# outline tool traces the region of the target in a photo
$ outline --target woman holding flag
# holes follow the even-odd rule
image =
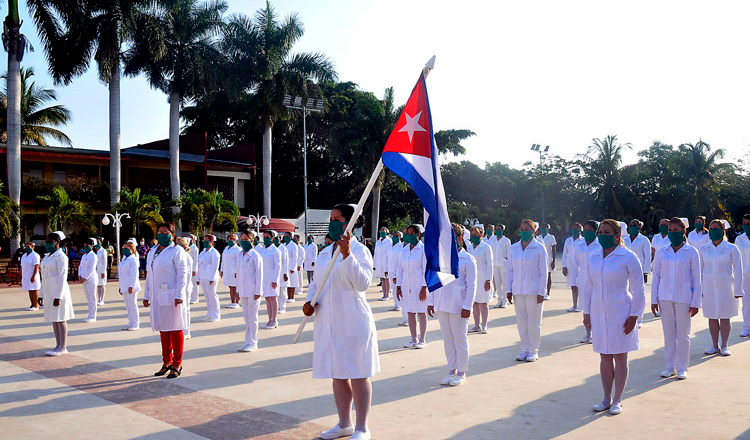
[[[320,435],[321,439],[332,439],[347,436],[361,440],[370,439],[367,421],[371,403],[372,388],[369,378],[380,371],[376,330],[374,319],[365,295],[373,276],[373,261],[369,251],[350,232],[344,233],[347,224],[354,214],[355,208],[351,205],[335,205],[330,214],[329,232],[334,244],[325,248],[319,253],[312,284],[308,287],[307,300],[303,307],[303,313],[307,316],[315,315],[314,333],[313,378],[333,378],[333,391],[339,418],[338,424]],[[325,284],[320,283],[336,249],[341,251]],[[353,401],[356,411],[356,420],[353,426],[350,413]],[[319,289],[320,293],[314,307],[310,304]]]

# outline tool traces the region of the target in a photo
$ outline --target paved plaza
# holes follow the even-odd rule
[[[55,345],[51,325],[43,323],[42,312],[25,312],[28,298],[19,288],[0,289],[0,439],[46,439],[58,435],[70,439],[311,439],[337,421],[329,380],[312,380],[312,325],[308,325],[298,345],[291,342],[302,315],[300,299],[280,317],[278,330],[260,330],[260,350],[249,354],[236,351],[243,345],[244,326],[240,309],[223,309],[221,322],[202,322],[206,309],[204,300],[193,307],[192,339],[185,342],[184,375],[171,381],[151,375],[161,366],[159,337],[150,330],[148,310],[141,308],[141,331],[121,331],[127,321],[124,306],[116,291],[116,282],[109,282],[106,302],[95,323],[83,324],[86,306],[81,284],[71,284],[77,319],[69,322],[68,355],[48,359],[43,353]],[[596,414],[589,408],[601,399],[597,357],[591,346],[577,343],[582,334],[581,313],[567,313],[571,297],[558,270],[551,298],[545,305],[540,360],[535,363],[515,362],[519,341],[513,308],[490,310],[489,335],[470,334],[471,357],[467,384],[452,389],[437,385],[447,371],[437,319],[430,320],[425,350],[402,349],[409,329],[397,326],[401,312],[390,312],[391,302],[379,302],[379,287],[373,285],[367,293],[378,327],[382,372],[373,378],[373,405],[370,425],[374,439],[526,439],[571,438],[750,439],[750,340],[738,338],[742,323],[734,318],[730,357],[705,357],[702,352],[711,344],[706,322],[701,313],[693,319],[690,371],[687,381],[659,378],[663,365],[662,324],[647,313],[641,333],[641,350],[631,354],[630,373],[622,415]],[[222,304],[228,303],[228,288],[220,287]],[[263,303],[260,321],[266,323]]]

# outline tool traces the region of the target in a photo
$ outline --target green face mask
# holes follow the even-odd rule
[[[584,238],[587,243],[590,243],[596,239],[596,231],[586,230],[584,230],[583,233]]]
[[[418,243],[418,239],[416,234],[406,234],[404,237],[404,241],[409,244],[414,245],[415,245]]]
[[[50,254],[56,251],[57,248],[56,248],[54,243],[52,242],[45,242],[45,250]]]
[[[607,249],[611,248],[615,246],[614,237],[614,235],[609,235],[601,234],[597,236],[599,242],[603,249]]]
[[[98,251],[101,247],[101,246],[97,244],[97,245],[94,246],[94,250],[98,252]]]
[[[709,237],[711,241],[716,241],[722,239],[724,236],[724,232],[722,229],[716,228],[711,228],[713,229],[709,229]]]
[[[257,237],[253,240],[254,246],[258,246],[260,242],[260,241]]]
[[[668,237],[672,246],[677,247],[683,244],[685,237],[682,231],[671,231],[673,232],[668,232]]]
[[[743,232],[749,236],[750,236],[750,224],[743,224],[742,227]]]
[[[343,234],[348,223],[334,220],[330,220],[328,228],[328,234],[331,238],[333,242],[338,241]]]
[[[541,235],[546,236],[548,233],[548,229],[541,229]]]
[[[84,253],[89,253],[91,251],[91,247],[87,245],[86,247],[85,245],[83,249]]]
[[[481,237],[477,236],[470,236],[470,242],[475,246],[479,244],[481,240]]]
[[[126,257],[130,256],[131,255],[131,251],[130,248],[123,248],[122,251],[122,255]]]
[[[210,245],[210,241],[206,240],[203,240],[202,242],[204,250],[205,249],[207,249]]]
[[[580,237],[581,233],[581,231],[576,229],[572,231],[572,236],[574,239],[578,239]]]
[[[658,229],[660,234],[665,235],[668,233],[668,225],[659,225]]]
[[[280,241],[278,237],[275,237],[273,240],[273,244],[277,246],[277,248],[280,244]]]
[[[495,235],[497,238],[501,238],[503,235],[503,231],[501,230],[497,230],[495,231]]]
[[[248,251],[252,249],[252,242],[249,240],[241,240],[240,243],[241,248],[242,246],[243,251],[247,252]]]
[[[33,251],[34,250],[30,247],[26,247],[24,250],[25,253],[27,254],[31,254]]]
[[[229,247],[234,246],[235,242],[232,240],[228,240],[227,242],[227,246]]]
[[[161,233],[157,234],[157,240],[160,246],[168,246],[170,243],[171,236],[167,233]]]
[[[283,239],[285,244],[289,244],[291,241],[291,237],[287,236],[284,236]]]
[[[399,237],[397,236],[393,236],[392,239],[392,241],[394,245],[399,243]]]
[[[699,231],[704,229],[704,223],[697,222],[693,225],[695,226],[695,230]]]
[[[312,238],[308,238],[307,241],[308,244],[312,244],[313,243],[313,239]]]
[[[383,239],[386,238],[387,234],[386,232],[382,231],[380,232],[379,233],[379,238]]]
[[[268,248],[269,247],[273,244],[273,239],[270,237],[264,237],[264,246]]]
[[[628,226],[627,230],[629,235],[631,236],[635,236],[639,234],[640,230],[640,227],[638,226]]]
[[[521,241],[526,242],[530,242],[533,238],[533,231],[522,231],[524,230],[520,231],[520,235]]]

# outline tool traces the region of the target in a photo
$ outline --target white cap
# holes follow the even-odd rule
[[[539,228],[539,224],[538,222],[534,222],[534,231],[537,231]]]
[[[415,225],[419,228],[419,233],[422,234],[423,234],[425,229],[423,225],[419,224]]]
[[[679,219],[682,220],[685,225],[685,227],[688,227],[690,223],[689,224],[688,218],[682,217]]]
[[[484,232],[485,226],[484,228],[484,224],[477,223],[477,224],[474,225],[474,226],[479,228],[483,230]]]
[[[727,220],[723,219],[720,221],[723,223],[724,227],[724,229],[730,229],[731,227],[730,223]]]
[[[278,237],[278,235],[277,231],[273,230],[270,230],[266,232],[269,232],[271,234],[272,238],[274,238]]]
[[[470,241],[470,231],[465,228],[463,228],[463,237],[466,242]]]
[[[94,238],[90,238],[89,241],[90,239],[90,244],[95,245],[98,243],[96,239]]]
[[[138,245],[138,244],[135,238],[130,238],[126,241],[131,243],[136,246]]]
[[[58,236],[61,242],[67,238],[65,234],[61,231],[54,231],[53,233],[58,235]]]

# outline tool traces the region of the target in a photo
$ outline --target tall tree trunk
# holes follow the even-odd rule
[[[179,168],[180,164],[179,151],[179,124],[180,98],[179,93],[173,92],[170,96],[169,142],[170,154],[170,172],[171,194],[173,199],[176,200],[180,198],[180,175]],[[178,231],[181,231],[180,221],[177,221],[175,225]],[[178,211],[176,205],[172,210],[175,215]]]
[[[272,132],[273,124],[270,118],[265,124],[263,136],[262,162],[263,172],[263,213],[269,218],[271,218],[271,179],[272,145]]]
[[[109,85],[109,135],[110,157],[110,193],[111,205],[113,206],[120,200],[121,178],[120,139],[120,63],[118,58],[113,67],[111,78]]]
[[[371,238],[374,240],[378,239],[380,204],[381,186],[377,183],[372,190],[372,197],[371,220]]]
[[[20,207],[21,179],[21,91],[20,60],[23,56],[24,40],[20,34],[20,26],[17,0],[10,0],[8,15],[5,22],[7,42],[8,59],[7,82],[7,166],[9,198]],[[19,247],[20,238],[19,221],[19,212],[12,210],[11,215],[13,222],[9,250],[11,257]]]

